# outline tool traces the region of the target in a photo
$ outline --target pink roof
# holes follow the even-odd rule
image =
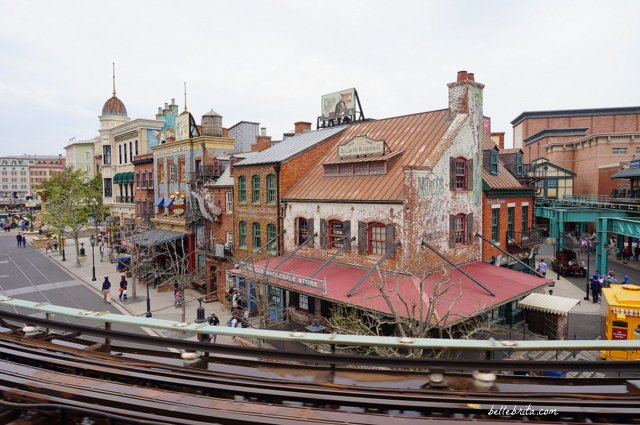
[[[421,289],[421,279],[409,275],[386,272],[373,272],[350,297],[346,294],[366,273],[368,269],[362,267],[332,262],[321,270],[314,278],[321,280],[326,279],[327,294],[321,289],[298,284],[292,285],[291,281],[273,277],[269,277],[269,284],[335,302],[389,314],[392,311],[377,287],[384,285],[390,302],[397,313],[403,317],[427,319],[440,327],[449,326],[465,319],[522,297],[547,285],[549,280],[481,262],[472,263],[461,266],[464,271],[495,293],[495,298],[471,280],[456,270],[431,274],[423,280]],[[275,270],[307,277],[322,265],[323,260],[301,257],[292,257]],[[283,257],[277,257],[254,264],[258,267],[272,269],[281,261]],[[250,278],[252,273],[235,269],[233,272]],[[434,310],[434,314],[428,314],[430,308]],[[429,303],[434,297],[437,301]]]

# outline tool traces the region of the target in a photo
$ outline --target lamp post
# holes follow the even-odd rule
[[[64,230],[64,227],[63,225],[61,235],[60,242],[62,246],[62,261],[66,261],[65,250]]]
[[[146,280],[146,306],[147,310],[145,316],[145,317],[150,318],[152,317],[150,303],[149,282],[147,278]],[[152,260],[148,258],[143,258],[142,260],[143,265],[143,269],[147,274],[149,270],[149,266],[152,261]]]
[[[590,301],[589,295],[590,289],[590,248],[588,244],[587,244],[586,248],[587,254],[587,259],[586,280],[586,294],[584,300]]]
[[[96,239],[95,235],[92,234],[90,237],[90,242],[92,249],[92,281],[96,281],[95,264],[95,249]]]
[[[33,232],[34,222],[34,214],[33,212],[36,205],[34,201],[31,199],[29,199],[26,203],[25,205],[30,209],[31,220],[30,221],[30,231]]]

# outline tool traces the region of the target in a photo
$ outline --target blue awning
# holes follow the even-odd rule
[[[164,197],[160,197],[155,203],[155,206],[162,206],[162,205],[164,201]]]
[[[165,208],[170,206],[171,204],[172,206],[173,201],[174,200],[170,198],[166,198],[164,205]]]

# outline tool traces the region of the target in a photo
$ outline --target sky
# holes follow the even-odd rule
[[[183,83],[187,81],[187,106],[197,120],[211,108],[223,116],[223,125],[228,128],[241,120],[259,122],[276,141],[298,121],[317,122],[321,95],[353,87],[357,89],[366,118],[383,118],[447,108],[447,83],[455,81],[457,70],[474,71],[476,81],[484,84],[484,114],[492,118],[492,130],[506,132],[508,146],[512,139],[511,121],[524,111],[633,106],[640,106],[640,1],[528,1],[466,0],[420,1],[396,0],[305,1],[297,0],[170,1],[0,0],[0,106],[5,130],[0,155],[60,155],[71,138],[88,139],[98,134],[98,117],[112,90],[112,62],[116,63],[116,89],[131,118],[154,118],[158,107],[174,98],[183,110]]]

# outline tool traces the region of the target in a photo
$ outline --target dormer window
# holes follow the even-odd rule
[[[490,153],[490,170],[491,174],[496,175],[498,174],[498,161],[499,155],[498,157],[498,152],[494,150],[493,149]]]
[[[525,175],[524,174],[523,155],[522,153],[518,153],[517,155],[516,153],[516,176],[520,177]]]

